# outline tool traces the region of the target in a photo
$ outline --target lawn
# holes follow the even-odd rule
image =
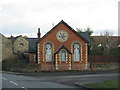
[[[117,79],[113,79],[111,80],[107,80],[101,83],[97,83],[89,84],[85,84],[85,86],[93,88],[118,88],[118,83],[120,83],[120,78],[119,80]]]

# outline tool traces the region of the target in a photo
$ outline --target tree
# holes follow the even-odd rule
[[[90,27],[88,27],[85,29],[76,28],[78,33],[82,32],[86,32],[90,35],[88,36],[91,36],[93,32]]]
[[[107,31],[104,31],[106,32],[102,35],[106,38],[104,40],[106,41],[104,41],[106,45],[105,44],[106,48],[106,54],[108,55],[110,52],[111,47],[112,49],[113,42],[112,37],[112,33],[111,33]]]
[[[76,28],[78,33],[85,32],[87,32],[89,36],[90,38],[90,42],[94,42],[94,39],[91,37],[90,36],[91,36],[93,32],[90,27],[88,27],[85,29]],[[90,48],[92,48],[91,45],[88,49],[88,54],[91,54],[92,50],[90,52]]]
[[[90,37],[92,35],[93,31],[92,32],[91,28],[87,27],[87,29],[85,29],[85,33],[86,31],[89,35]]]
[[[104,31],[106,32],[100,34],[101,39],[102,38],[100,42],[100,44],[101,42],[104,49],[104,54],[107,55],[113,55],[113,52],[115,55],[115,50],[116,50],[114,46],[112,45],[115,43],[115,39],[112,37],[113,33],[108,31]]]
[[[77,28],[76,29],[78,33],[84,32],[83,31],[83,29]]]

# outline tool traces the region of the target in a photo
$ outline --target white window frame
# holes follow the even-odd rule
[[[61,49],[63,50],[60,51],[60,61],[66,61],[66,55],[67,57],[66,53],[67,54],[66,50]],[[62,51],[65,51],[65,56],[63,60],[63,56],[61,56],[63,54]]]
[[[73,50],[74,54],[73,55],[74,57],[74,61],[76,62],[80,61],[80,45],[78,44],[74,44],[73,47],[74,52]]]
[[[46,57],[46,62],[51,62],[52,60],[52,45],[48,43],[48,44],[45,45],[45,49]]]

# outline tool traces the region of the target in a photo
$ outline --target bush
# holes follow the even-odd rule
[[[5,71],[18,72],[37,72],[38,65],[31,65],[27,63],[22,62],[25,60],[16,60],[12,59],[14,60],[11,59],[9,60],[3,60],[2,63],[2,70]]]

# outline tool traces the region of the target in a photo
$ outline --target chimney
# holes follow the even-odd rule
[[[11,34],[10,38],[14,38]]]
[[[38,33],[37,36],[38,34],[38,39],[40,39],[40,34],[41,36],[40,29],[39,27],[38,29]]]

